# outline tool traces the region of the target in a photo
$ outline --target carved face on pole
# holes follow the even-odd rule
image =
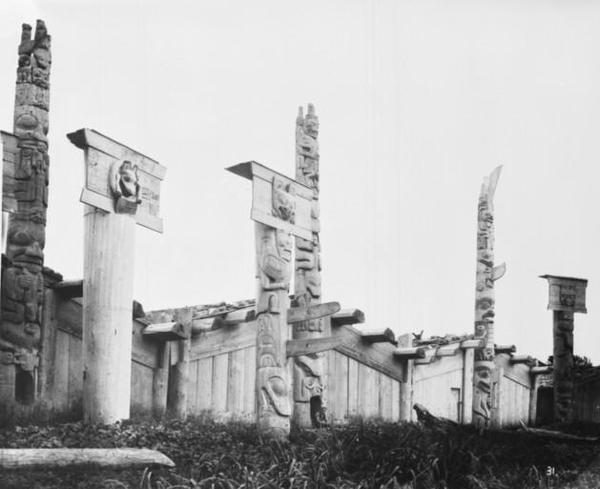
[[[24,267],[33,273],[37,273],[41,272],[43,265],[43,250],[45,243],[45,231],[43,227],[30,218],[21,218],[17,217],[12,221],[16,224],[9,227],[7,238],[7,256],[12,260],[14,265]]]
[[[272,215],[292,224],[295,224],[295,209],[296,204],[294,198],[294,190],[290,183],[286,185],[284,181],[274,178],[273,182],[272,209]]]
[[[139,198],[140,185],[139,184],[138,169],[137,165],[133,165],[130,161],[125,160],[121,162],[115,162],[111,169],[111,191],[116,198],[121,197],[130,201],[137,203],[141,202]]]

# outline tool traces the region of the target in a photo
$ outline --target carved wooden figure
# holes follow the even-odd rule
[[[573,406],[573,342],[574,316],[575,312],[587,313],[585,299],[587,280],[575,278],[545,275],[540,277],[547,279],[549,284],[549,300],[548,309],[553,310],[553,378],[554,400],[554,422],[571,423],[574,415]]]
[[[295,275],[295,286],[294,297],[298,306],[310,306],[321,302],[321,282],[319,202],[319,155],[318,136],[319,122],[312,104],[308,104],[306,117],[301,106],[296,121],[296,180],[314,190],[311,205],[312,239],[296,238]],[[299,426],[321,426],[327,422],[326,359],[324,352],[294,357],[294,417]],[[298,340],[319,338],[329,336],[329,322],[323,317],[293,324],[293,338]]]
[[[83,129],[67,135],[72,143],[85,151],[86,183],[80,199],[85,204],[84,269],[83,296],[83,398],[84,420],[96,423],[112,423],[129,417],[130,400],[132,333],[133,271],[135,258],[134,243],[136,223],[162,233],[162,222],[159,216],[160,183],[166,170],[157,162],[93,130]]]
[[[255,162],[246,162],[227,169],[253,181],[253,196],[252,217],[255,221],[257,273],[257,304],[256,308],[257,334],[256,394],[257,424],[260,433],[265,437],[282,440],[288,437],[292,412],[290,384],[287,367],[286,343],[288,339],[288,329],[289,291],[293,245],[292,234],[308,239],[312,236],[311,213],[312,190]]]
[[[13,134],[3,133],[3,161],[9,173],[4,179],[3,210],[11,212],[8,223],[6,253],[7,260],[3,270],[1,293],[2,321],[0,327],[0,402],[19,402],[27,405],[34,401],[37,390],[37,369],[39,360],[44,294],[42,268],[43,270],[48,183],[48,145],[49,81],[51,60],[50,39],[43,21],[38,20],[33,38],[31,25],[23,24],[21,42],[18,49],[18,61]]]
[[[477,250],[476,294],[475,309],[475,339],[483,340],[483,347],[475,349],[474,356],[473,389],[473,413],[472,420],[475,425],[481,427],[488,427],[491,421],[492,377],[494,366],[494,309],[495,305],[494,282],[505,274],[505,264],[494,268],[494,228],[493,199],[501,169],[500,165],[484,181],[481,188],[478,206]]]

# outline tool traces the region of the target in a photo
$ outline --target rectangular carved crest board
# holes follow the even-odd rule
[[[548,309],[552,310],[577,312],[586,313],[586,296],[587,280],[578,278],[549,275],[544,275],[539,278],[544,278],[548,280],[549,288],[549,300]]]
[[[159,216],[160,190],[160,182],[164,179],[166,168],[154,160],[92,129],[85,128],[66,135],[70,141],[79,148],[85,150],[86,169],[85,174],[85,187],[82,192],[80,201],[109,212],[114,212],[114,200],[111,193],[110,184],[111,169],[115,163],[126,161],[131,162],[132,166],[137,167],[138,181],[140,188],[139,197],[141,201],[134,216],[138,224],[158,232],[163,232],[163,222]]]
[[[313,196],[313,190],[306,186],[255,161],[250,161],[227,168],[231,172],[253,181],[253,198],[251,216],[253,220],[277,229],[282,229],[304,239],[313,241],[311,211]],[[277,205],[274,201],[279,196],[292,202],[293,212],[291,218],[285,220],[279,217],[273,210]]]

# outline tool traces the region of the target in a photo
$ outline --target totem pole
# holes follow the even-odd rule
[[[43,267],[48,185],[48,168],[49,164],[48,147],[49,80],[51,60],[50,39],[43,21],[38,19],[33,40],[31,26],[23,23],[17,72],[13,135],[3,134],[4,152],[10,151],[8,141],[12,140],[12,146],[14,166],[12,196],[14,202],[8,225],[6,252],[6,264],[3,263],[1,295],[2,321],[0,327],[0,402],[16,401],[22,404],[30,404],[35,400],[39,359],[44,288],[42,271]],[[8,155],[2,155],[5,163]]]
[[[475,349],[474,356],[473,391],[473,423],[480,428],[488,428],[491,419],[492,373],[494,369],[494,308],[495,304],[494,287],[494,282],[504,275],[506,268],[504,264],[494,268],[494,240],[493,199],[501,169],[500,165],[489,176],[485,178],[481,188],[478,205],[477,255],[475,318],[475,333],[474,337],[482,342],[482,346]]]
[[[311,209],[313,193],[311,189],[258,163],[252,161],[227,168],[232,172],[253,181],[253,203],[251,216],[255,223],[257,267],[257,318],[256,410],[259,433],[268,438],[284,440],[289,433],[292,411],[286,349],[290,308],[288,292],[290,284],[293,243],[291,233],[305,239],[312,239]]]
[[[158,232],[162,232],[162,221],[159,216],[160,184],[167,170],[157,162],[93,130],[81,129],[67,135],[71,142],[85,152],[86,183],[80,199],[85,205],[83,308],[83,408],[85,420],[94,423],[112,423],[129,417],[131,374],[134,243],[136,223]]]
[[[544,275],[540,277],[547,279],[549,284],[549,300],[548,309],[553,310],[553,379],[554,401],[554,421],[564,423],[572,422],[574,413],[573,408],[573,342],[574,312],[587,313],[585,294],[588,280],[584,279],[548,275]]]
[[[319,229],[319,155],[318,136],[319,122],[312,104],[308,104],[308,110],[305,118],[301,106],[296,121],[296,180],[313,190],[313,197],[311,205],[312,231],[312,240],[296,237],[295,278],[295,301],[297,306],[308,307],[321,303],[321,272]],[[325,354],[321,352],[307,355],[295,356],[294,361],[294,417],[299,426],[321,426],[327,423],[325,382],[326,362]],[[322,318],[293,323],[293,338],[299,340],[329,337],[329,322]]]

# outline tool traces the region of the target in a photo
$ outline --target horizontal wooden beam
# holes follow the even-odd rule
[[[458,343],[454,343],[438,347],[434,355],[438,357],[454,356],[459,352],[461,348],[460,343],[456,342]]]
[[[425,358],[426,354],[426,348],[422,347],[401,347],[403,348],[398,348],[394,350],[393,354],[396,359],[408,360],[413,359],[421,359]]]
[[[405,366],[403,362],[395,361],[394,352],[397,349],[392,345],[388,343],[375,343],[371,344],[364,342],[360,332],[350,326],[342,326],[344,327],[332,328],[331,335],[341,339],[341,344],[335,347],[335,351],[345,355],[375,370],[401,382],[406,381],[405,370]]]
[[[366,322],[365,321],[365,314],[361,310],[357,309],[343,309],[336,313],[331,316],[331,325],[337,327],[345,325],[352,325]]]
[[[233,326],[253,321],[256,317],[256,311],[253,307],[249,309],[248,308],[235,310],[228,313],[221,317],[208,318],[200,321],[208,321],[213,320],[212,327]]]
[[[67,299],[83,297],[83,280],[72,280],[68,281],[62,281],[50,287],[55,290],[59,294],[61,298],[67,300]]]
[[[340,345],[342,341],[339,337],[327,337],[325,338],[304,339],[298,340],[288,340],[286,343],[286,351],[288,357],[292,357],[317,353],[325,351],[331,350]]]
[[[97,448],[89,449],[67,448],[38,448],[34,449],[0,449],[0,468],[4,470],[24,470],[45,469],[49,470],[64,469],[88,468],[123,469],[143,468],[153,466],[175,467],[174,462],[164,454],[155,450],[135,448],[113,448],[107,449]]]
[[[538,362],[532,357],[528,355],[514,355],[508,360],[512,364],[527,364],[533,366]]]
[[[151,324],[146,327],[143,331],[143,335],[158,341],[171,341],[189,338],[191,331],[191,325],[187,329],[184,324],[174,321],[170,322]]]
[[[531,367],[530,372],[530,374],[534,375],[547,374],[552,372],[553,370],[553,366],[549,365],[545,366],[535,366]]]
[[[495,345],[494,350],[495,350],[495,354],[507,353],[511,354],[516,352],[516,346],[514,345]]]
[[[465,349],[472,348],[482,348],[483,346],[483,341],[479,339],[472,339],[468,340],[463,340],[460,344],[461,348]]]
[[[292,324],[305,321],[312,320],[324,317],[331,316],[340,311],[340,304],[337,302],[330,302],[326,303],[322,303],[308,306],[309,307],[292,307],[287,310],[287,320],[288,324]]]
[[[397,344],[394,333],[389,327],[384,330],[372,331],[361,331],[361,336],[363,340],[369,343],[379,343],[386,342],[395,345]]]

